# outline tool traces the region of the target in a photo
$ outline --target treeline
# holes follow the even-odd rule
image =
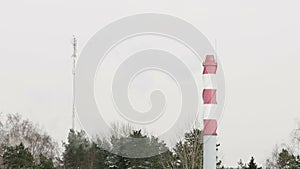
[[[34,125],[29,120],[23,120],[20,115],[8,115],[4,123],[0,123],[1,135],[1,146],[2,168],[11,169],[9,168],[17,169],[21,168],[48,169],[60,168],[75,169],[125,169],[129,168],[170,169],[203,169],[203,153],[202,132],[197,129],[187,132],[182,140],[181,139],[171,151],[164,142],[155,137],[144,134],[141,130],[134,130],[128,126],[123,126],[115,125],[112,135],[109,140],[98,138],[93,141],[89,139],[84,131],[78,131],[70,130],[67,138],[67,142],[63,143],[64,152],[60,153],[58,144],[53,141],[50,136],[43,132],[38,126]],[[126,158],[133,149],[135,154],[143,156],[148,152],[160,155],[143,158]],[[220,159],[217,163],[218,168],[224,168]],[[135,142],[132,138],[139,138],[143,140],[142,142]],[[216,149],[220,146],[216,144]]]
[[[59,146],[49,135],[41,130],[38,126],[27,120],[22,119],[20,115],[10,114],[0,120],[0,168],[9,169],[66,169],[132,169],[136,168],[163,169],[199,169],[203,168],[202,155],[203,155],[202,132],[197,129],[187,132],[182,140],[181,139],[171,151],[164,142],[153,136],[148,135],[139,130],[133,130],[129,127],[125,126],[115,126],[113,133],[109,140],[105,140],[101,138],[89,139],[84,131],[78,131],[70,130],[66,142],[62,144],[64,150],[59,152]],[[153,153],[158,155],[145,158],[129,158],[127,153],[133,153],[138,157],[139,155],[143,156],[148,153]],[[133,140],[137,138],[142,138],[139,142]],[[217,164],[221,169],[221,160]]]
[[[184,138],[180,141],[170,150],[165,143],[154,136],[150,136],[144,133],[140,130],[134,130],[127,126],[115,126],[112,136],[108,139],[98,138],[91,140],[84,131],[78,131],[70,130],[66,142],[62,144],[63,150],[61,152],[57,143],[46,133],[30,121],[22,119],[20,115],[8,115],[4,118],[0,119],[0,169],[203,169],[203,143],[201,130],[195,129],[185,134]],[[279,150],[274,151],[271,157],[267,160],[264,168],[271,169],[300,169],[300,163],[299,156],[294,155],[291,148],[286,147]],[[250,161],[246,164],[239,160],[236,169],[258,169],[263,168],[256,164],[254,157],[251,157]],[[142,157],[148,153],[160,154],[143,158],[127,158],[132,155],[129,153],[133,153],[138,157]],[[222,161],[217,158],[217,169],[227,169],[222,165]],[[143,140],[136,143],[136,138]],[[216,145],[217,150],[220,145]]]

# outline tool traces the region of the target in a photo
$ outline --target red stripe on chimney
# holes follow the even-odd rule
[[[213,55],[207,55],[205,60],[203,64],[204,67],[203,74],[216,74],[217,68],[217,63]]]
[[[217,104],[216,95],[216,89],[204,89],[203,92],[203,98],[204,104]]]
[[[217,121],[212,119],[204,119],[204,125],[203,134],[206,135],[217,135]]]

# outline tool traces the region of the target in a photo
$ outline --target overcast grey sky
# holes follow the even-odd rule
[[[241,158],[246,162],[253,155],[261,165],[271,152],[275,144],[289,141],[289,134],[295,126],[295,119],[300,117],[299,99],[300,91],[300,50],[299,45],[300,33],[299,10],[300,2],[296,0],[277,1],[265,0],[240,1],[236,0],[218,1],[164,1],[156,0],[88,1],[54,0],[48,1],[32,0],[20,1],[14,0],[8,1],[0,0],[0,112],[9,113],[17,112],[30,119],[42,125],[58,141],[65,140],[68,130],[71,126],[71,68],[72,64],[70,56],[72,51],[70,43],[73,34],[77,35],[79,42],[79,52],[89,39],[103,26],[119,18],[137,13],[154,12],[169,14],[179,17],[195,25],[213,43],[217,38],[218,46],[218,52],[224,69],[226,82],[226,108],[219,129],[218,139],[221,144],[220,155],[225,165],[235,166],[237,161]]]

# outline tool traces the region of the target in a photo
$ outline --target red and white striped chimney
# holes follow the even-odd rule
[[[204,169],[216,169],[216,146],[217,126],[217,121],[215,117],[214,118],[212,114],[209,114],[216,108],[217,104],[217,99],[216,95],[217,93],[216,86],[213,86],[214,83],[212,81],[216,78],[217,64],[216,58],[212,55],[207,55],[203,64],[204,68],[203,73],[204,87],[202,95],[203,99],[204,109],[204,114],[203,118],[204,122],[203,135],[203,147],[204,151],[203,158]]]

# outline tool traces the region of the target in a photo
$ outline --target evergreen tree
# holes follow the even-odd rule
[[[20,145],[7,147],[4,148],[3,161],[5,167],[9,169],[22,169],[27,168],[25,169],[33,168],[34,166],[34,160],[33,156],[28,149],[27,147],[26,149],[22,143]]]
[[[299,157],[300,156],[296,157],[292,154],[287,151],[286,149],[282,149],[282,150],[279,154],[278,160],[277,162],[279,167],[283,169],[298,169],[300,168],[299,161]]]
[[[100,147],[96,143],[92,142],[90,148],[88,149],[88,153],[87,160],[91,169],[96,168],[107,168],[106,163],[105,165],[107,155],[108,153]]]
[[[254,160],[254,157],[251,157],[250,162],[249,161],[247,169],[257,169],[257,165]]]
[[[52,159],[49,159],[43,155],[40,155],[40,160],[38,161],[40,161],[36,168],[37,169],[54,169],[54,165]]]
[[[248,164],[242,162],[241,158],[240,161],[237,163],[238,165],[237,169],[262,169],[262,167],[258,167],[256,163],[255,162],[254,156],[253,158],[252,156]]]
[[[254,157],[251,157],[251,158],[248,164],[246,165],[245,163],[244,165],[241,159],[238,163],[238,169],[263,169],[261,167],[257,167],[257,164],[255,162]]]
[[[125,137],[117,138],[113,137],[111,141],[112,143],[112,152],[119,155],[113,155],[111,168],[117,168],[121,169],[132,168],[132,169],[137,168],[149,168],[162,169],[164,165],[161,163],[161,159],[165,154],[169,153],[165,143],[159,142],[158,138],[152,137],[147,136],[142,134],[141,130],[131,132],[130,137]],[[140,157],[144,157],[147,156],[150,156],[146,158],[138,158]],[[128,158],[130,157],[137,157],[135,158]]]
[[[107,168],[105,165],[105,158],[104,154],[105,154],[104,150],[96,145],[96,144],[91,142],[87,137],[84,131],[76,132],[74,130],[70,130],[68,137],[68,143],[64,143],[65,150],[63,154],[63,162],[65,167],[69,169],[83,169],[87,168],[92,169],[100,168],[102,169]]]

